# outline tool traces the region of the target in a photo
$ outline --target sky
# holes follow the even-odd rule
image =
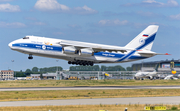
[[[155,24],[160,26],[156,36],[153,47],[152,46],[152,51],[159,53],[168,53],[172,54],[168,56],[162,55],[155,56],[147,59],[141,60],[134,62],[123,63],[107,64],[99,64],[108,66],[121,65],[124,67],[130,66],[134,63],[165,60],[176,60],[180,59],[180,37],[179,39],[180,31],[180,0],[0,0],[0,66],[0,70],[6,70],[10,69],[18,71],[21,70],[31,69],[34,67],[43,68],[45,67],[60,66],[64,69],[68,69],[71,65],[68,64],[67,61],[35,56],[33,60],[28,60],[28,55],[17,52],[12,50],[8,47],[8,43],[23,37],[27,35],[32,35],[53,38],[78,41],[111,45],[124,46],[149,25]]]

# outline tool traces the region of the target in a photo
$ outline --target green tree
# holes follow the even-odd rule
[[[72,66],[68,69],[71,71],[99,71],[100,68],[99,65],[95,65],[93,66]]]
[[[32,70],[33,74],[35,72],[38,72],[38,68],[37,67],[33,67]]]
[[[124,69],[123,67],[119,65],[113,66],[106,66],[102,65],[101,67],[101,71],[125,71],[125,67]]]
[[[43,74],[41,72],[40,77],[42,80],[43,78]]]
[[[100,69],[99,65],[94,65],[93,67],[93,71],[100,71]]]
[[[123,67],[119,65],[115,66],[114,67],[114,71],[125,71],[127,70]]]
[[[14,73],[14,77],[26,77],[25,72],[22,72],[22,70],[20,71],[15,71]]]
[[[102,65],[101,67],[101,71],[105,71],[106,70],[106,66]]]
[[[126,71],[132,71],[132,67],[126,67]]]
[[[25,71],[26,75],[29,75],[33,72],[29,69],[25,69],[27,70]]]
[[[58,68],[58,71],[62,71],[63,69],[63,68],[59,66],[58,67],[54,66],[56,67],[50,67],[48,68],[44,67],[46,68],[41,68],[39,69],[41,73],[54,72],[56,72],[57,71],[57,67]]]

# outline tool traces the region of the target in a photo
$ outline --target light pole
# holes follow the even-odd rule
[[[12,64],[12,69],[11,70],[13,71],[13,75],[14,75],[13,66],[14,60],[11,60]],[[8,78],[9,78],[9,77],[8,76]]]
[[[59,80],[59,76],[58,67],[58,61],[60,60],[56,60],[57,64],[57,69],[56,76],[56,80]]]
[[[142,61],[142,63],[141,72],[143,69],[143,62],[145,61]]]
[[[58,70],[58,61],[60,60],[56,60],[57,64],[57,72]]]

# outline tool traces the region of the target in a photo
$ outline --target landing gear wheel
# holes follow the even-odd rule
[[[33,59],[32,55],[30,54],[28,58],[29,59]]]
[[[93,66],[95,64],[92,62],[91,61],[90,66]]]
[[[68,64],[72,64],[72,62],[70,61],[68,61]]]
[[[28,59],[33,59],[33,57],[28,57]]]

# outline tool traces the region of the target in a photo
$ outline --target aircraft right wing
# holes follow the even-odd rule
[[[131,50],[136,50],[134,49],[128,48],[116,46],[105,45],[97,44],[88,43],[80,42],[75,42],[69,41],[71,42],[67,41],[61,41],[59,44],[64,47],[69,47],[67,46],[73,47],[77,49],[82,49],[86,48],[90,49],[94,52],[99,52],[103,51],[103,52],[107,51],[112,52],[113,51],[118,52],[119,51],[123,53],[128,51]]]

